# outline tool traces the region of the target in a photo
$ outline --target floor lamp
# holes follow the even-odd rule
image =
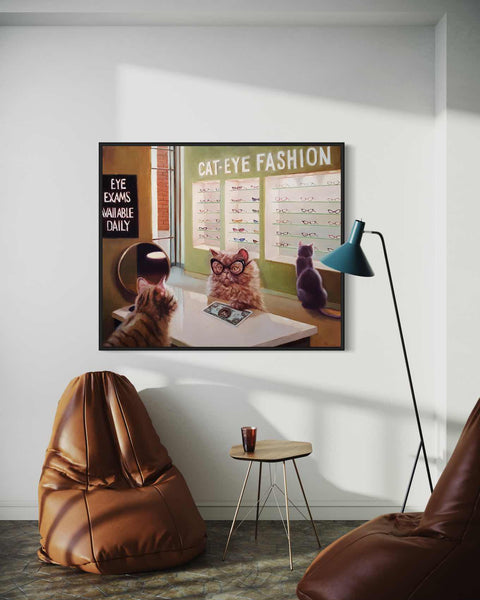
[[[393,301],[405,363],[420,440],[418,449],[401,511],[404,512],[421,451],[423,455],[430,489],[432,493],[433,488],[420,417],[417,404],[400,317],[384,238],[381,232],[375,231],[364,231],[365,223],[359,219],[355,221],[348,239],[345,243],[321,259],[322,263],[340,272],[365,277],[372,277],[374,273],[361,247],[361,241],[364,233],[373,234],[379,236],[382,245]]]

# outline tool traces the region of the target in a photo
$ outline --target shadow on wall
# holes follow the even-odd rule
[[[145,389],[140,393],[163,443],[169,450],[174,462],[185,475],[197,503],[212,506],[230,506],[236,501],[246,464],[232,459],[228,455],[231,445],[240,443],[240,425],[257,425],[260,439],[293,439],[313,442],[313,455],[300,461],[300,470],[311,505],[332,506],[395,506],[401,504],[413,458],[416,440],[412,410],[408,401],[403,407],[327,391],[323,393],[316,388],[271,380],[256,376],[246,376],[235,372],[169,360],[162,375],[165,379],[164,386]],[[298,484],[292,474],[289,480],[292,498],[302,504]],[[247,505],[255,502],[255,486],[251,481],[245,497]],[[350,490],[380,488],[387,494],[370,495]],[[159,372],[158,360],[146,358],[143,367],[156,367],[152,371]],[[406,441],[400,421],[405,421],[414,446]],[[378,433],[370,444],[364,441],[370,426]],[[437,416],[423,412],[424,423],[432,422]],[[349,480],[349,491],[337,483]],[[396,466],[405,464],[405,474]],[[423,480],[423,472],[416,476]]]
[[[230,506],[237,500],[247,463],[229,458],[229,450],[232,445],[241,443],[240,425],[256,425],[260,439],[287,439],[284,435],[250,404],[245,390],[237,386],[208,384],[175,384],[162,388],[145,389],[140,393],[162,442],[167,447],[174,463],[186,477],[195,499],[200,506]],[[298,466],[310,503],[315,507],[314,487],[320,489],[324,498],[332,498],[331,505],[340,498],[347,504],[374,505],[387,505],[392,503],[386,499],[347,492],[334,485],[320,473],[317,462],[311,457],[299,459]],[[250,476],[242,506],[251,506],[255,503],[259,468],[255,465]],[[294,503],[304,505],[293,468],[290,463],[287,467],[289,493]],[[281,467],[272,467],[272,475],[283,488]],[[264,492],[268,479],[268,467],[263,470],[262,484]],[[271,498],[266,506],[276,506]],[[222,406],[222,417],[217,413]],[[293,510],[292,518],[299,517]],[[316,444],[312,439],[315,453]],[[255,518],[252,512],[249,518]]]
[[[252,86],[258,89],[269,89],[277,93],[288,93],[408,112],[421,115],[434,115],[434,27],[334,27],[277,28],[190,28],[188,36],[183,36],[180,49],[177,30],[164,29],[160,40],[155,30],[142,29],[142,45],[128,45],[126,54],[122,57],[122,45],[116,46],[117,62],[121,66],[142,67],[238,86]],[[156,48],[155,52],[145,52],[144,44]],[[166,53],[160,50],[162,43],[167,49]],[[228,47],[228,52],[218,51]],[[170,48],[178,48],[173,54]]]

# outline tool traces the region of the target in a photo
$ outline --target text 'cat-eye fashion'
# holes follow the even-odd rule
[[[244,270],[248,263],[247,263],[242,259],[238,259],[229,265],[225,265],[217,259],[211,258],[211,268],[213,272],[218,275],[222,273],[226,267],[233,275],[240,275]]]

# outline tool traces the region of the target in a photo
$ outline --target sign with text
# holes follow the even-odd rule
[[[138,238],[138,216],[137,175],[103,175],[102,184],[102,229],[104,238]]]
[[[253,170],[258,172],[273,173],[287,169],[298,169],[302,170],[306,167],[321,167],[332,164],[331,146],[308,146],[304,148],[292,148],[266,152],[258,152],[253,155],[225,157],[221,159],[202,160],[198,164],[198,173],[200,177],[224,175],[233,175],[249,173]]]

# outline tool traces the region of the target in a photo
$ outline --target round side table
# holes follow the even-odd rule
[[[292,461],[300,486],[315,536],[319,547],[321,547],[320,542],[295,459],[310,455],[312,451],[311,443],[279,440],[265,440],[256,442],[255,451],[250,453],[244,452],[242,445],[231,446],[230,455],[233,459],[247,461],[248,465],[226,544],[222,560],[225,560],[231,538],[235,529],[235,525],[253,462],[259,462],[259,473],[256,508],[255,531],[255,541],[257,538],[259,517],[271,493],[275,493],[275,488],[284,495],[287,527],[286,531],[288,543],[290,569],[293,570],[290,528],[289,503],[291,504],[304,516],[300,509],[294,505],[288,497],[286,470],[286,461]],[[262,471],[263,463],[278,463],[283,462],[283,479],[284,487],[283,491],[277,484],[276,480],[272,478],[270,469],[270,486],[264,495],[265,499],[260,508],[261,500],[260,496]],[[283,521],[282,512],[279,513]]]

